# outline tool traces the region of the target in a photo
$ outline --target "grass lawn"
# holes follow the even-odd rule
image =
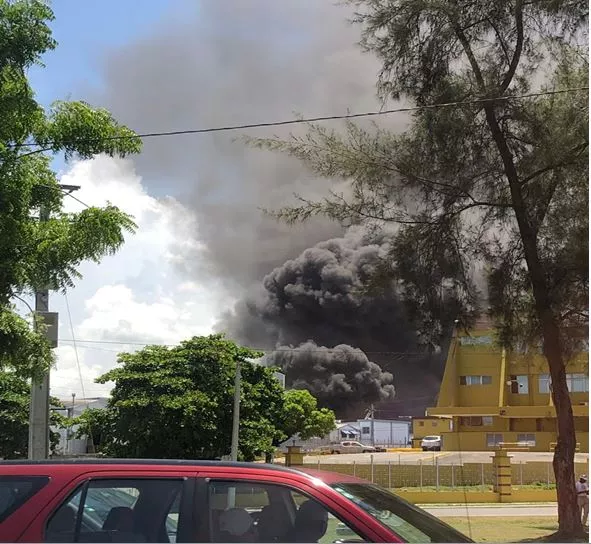
[[[543,538],[557,531],[557,523],[552,517],[470,517],[471,537],[475,542],[519,542],[525,540]],[[442,518],[442,520],[470,537],[469,523],[466,518]]]

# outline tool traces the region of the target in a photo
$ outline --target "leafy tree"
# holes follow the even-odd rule
[[[266,140],[248,139],[249,144],[286,153],[304,161],[317,175],[350,180],[349,190],[273,212],[279,218],[294,223],[319,214],[350,224],[394,225],[391,252],[373,282],[400,290],[424,338],[437,344],[450,319],[467,326],[480,309],[482,296],[474,276],[478,266],[486,271],[490,310],[499,327],[499,341],[510,350],[519,342],[541,342],[552,380],[552,396],[558,419],[558,441],[553,462],[559,492],[559,538],[568,539],[581,532],[574,489],[575,434],[572,409],[566,382],[565,365],[573,351],[581,348],[580,331],[588,326],[588,103],[588,65],[586,42],[587,2],[560,0],[350,0],[359,8],[354,20],[363,26],[362,47],[382,60],[377,90],[382,99],[403,98],[418,106],[409,129],[400,136],[374,126],[370,131],[350,122],[344,135],[313,124],[306,136]],[[518,99],[512,97],[538,91],[545,94]],[[456,106],[426,107],[432,104],[451,104]]]
[[[250,459],[270,449],[278,432],[276,422],[283,405],[282,389],[270,369],[254,364],[248,361],[259,356],[257,352],[241,347],[219,335],[195,337],[173,348],[161,346],[149,346],[135,353],[124,353],[119,356],[120,366],[97,378],[99,383],[116,382],[107,409],[88,411],[75,422],[81,425],[78,434],[90,431],[95,440],[99,437],[105,437],[99,449],[106,454],[121,457],[192,458],[215,458],[227,454],[230,450],[234,384],[236,362],[241,361],[241,432],[239,448],[243,458]]]
[[[87,410],[73,421],[78,437],[91,436],[97,452],[118,457],[195,458],[219,458],[230,451],[236,362],[241,361],[241,397],[239,454],[243,460],[252,460],[263,454],[269,456],[277,444],[296,433],[305,438],[329,432],[334,426],[334,413],[326,409],[318,410],[315,399],[306,391],[284,391],[274,376],[274,369],[248,362],[261,354],[239,346],[220,335],[195,337],[173,348],[150,346],[132,354],[120,354],[119,361],[123,365],[98,378],[99,383],[116,382],[107,408]]]
[[[297,434],[303,440],[307,440],[314,437],[322,437],[326,435],[335,428],[336,425],[334,412],[325,408],[317,409],[317,400],[308,390],[289,390],[285,392],[284,401],[284,407],[281,422],[281,429],[287,439],[288,438]]]
[[[87,159],[101,153],[122,157],[140,150],[141,144],[132,131],[116,122],[108,111],[94,108],[83,102],[57,102],[47,111],[37,102],[26,73],[33,65],[41,65],[41,56],[57,47],[48,24],[53,18],[53,12],[44,0],[0,0],[0,115],[2,119],[0,130],[0,368],[15,368],[25,376],[39,372],[51,365],[52,353],[40,330],[34,331],[16,312],[10,300],[37,288],[64,289],[71,286],[80,275],[76,269],[83,260],[99,261],[105,255],[115,252],[124,241],[124,233],[134,232],[135,226],[130,217],[112,205],[104,208],[91,207],[75,214],[66,214],[61,211],[64,194],[51,167],[52,156],[62,153],[67,160],[72,158]],[[32,214],[48,220],[42,222],[32,218]]]
[[[10,371],[0,371],[0,458],[10,459],[28,458],[28,435],[31,385],[27,380]],[[50,426],[64,428],[66,420],[59,412],[52,411],[50,417]],[[60,437],[58,432],[50,430],[50,444],[52,453],[56,452]],[[50,398],[51,407],[63,407],[56,398]]]

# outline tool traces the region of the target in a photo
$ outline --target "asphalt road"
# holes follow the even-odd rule
[[[394,452],[390,453],[373,453],[374,463],[387,463],[407,465],[426,464],[435,464],[436,460],[441,465],[461,465],[467,463],[490,463],[493,452]],[[354,462],[360,464],[370,464],[372,454],[343,454],[339,455],[305,456],[304,463],[337,464],[350,464]],[[548,452],[511,452],[512,463],[529,462],[551,462],[553,454]],[[580,453],[576,455],[575,461],[579,463],[589,463],[589,453]]]
[[[422,508],[432,514],[439,518],[452,517],[547,517],[552,517],[557,518],[557,506],[554,504],[545,504],[537,506],[527,505],[516,505],[490,505],[482,506],[478,505],[458,506],[454,505],[442,506],[423,506]]]

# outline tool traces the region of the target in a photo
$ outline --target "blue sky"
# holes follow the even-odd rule
[[[163,21],[169,21],[181,17],[188,10],[196,10],[198,5],[196,1],[184,0],[108,0],[96,1],[54,0],[51,4],[56,19],[50,23],[54,36],[58,43],[56,49],[47,53],[44,58],[45,67],[34,67],[29,74],[31,83],[37,94],[38,101],[46,107],[58,99],[84,99],[83,89],[93,88],[98,89],[102,88],[101,73],[101,62],[106,52],[112,49],[140,39]],[[56,157],[53,162],[56,170],[63,170],[64,163],[62,157]]]
[[[45,68],[35,68],[30,72],[31,81],[38,94],[38,100],[45,105],[50,104],[55,99],[67,97],[69,93],[75,93],[83,85],[101,86],[98,68],[104,53],[108,50],[139,39],[165,19],[180,17],[185,10],[197,7],[196,1],[190,7],[187,0],[108,0],[94,1],[54,0],[51,4],[56,19],[50,24],[58,44],[57,48],[45,56]]]

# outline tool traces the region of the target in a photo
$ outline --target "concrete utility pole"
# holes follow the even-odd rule
[[[375,447],[375,426],[374,415],[375,411],[373,403],[372,403],[370,407],[370,411],[371,437],[371,445]]]
[[[240,400],[241,378],[241,363],[238,359],[236,363],[235,387],[233,411],[232,430],[231,447],[230,460],[234,462],[238,460],[239,427],[240,415]]]
[[[33,380],[31,387],[31,396],[29,424],[28,456],[30,460],[40,460],[47,459],[49,455],[49,405],[50,375],[49,370],[38,380]],[[45,333],[48,340],[53,348],[57,347],[58,313],[49,313],[49,291],[48,286],[38,286],[35,292],[35,315],[34,326],[38,330],[41,320],[46,327]],[[49,209],[42,204],[39,213],[39,222],[45,222],[49,220]],[[78,189],[80,186],[66,185],[60,185],[61,190],[68,194]]]

